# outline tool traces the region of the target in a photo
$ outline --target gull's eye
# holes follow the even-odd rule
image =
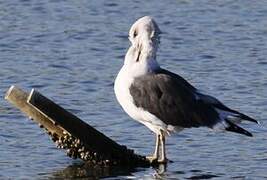
[[[137,31],[135,30],[133,35],[134,39],[137,35]]]

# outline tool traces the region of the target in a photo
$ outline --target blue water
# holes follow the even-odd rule
[[[242,125],[253,133],[255,137],[251,138],[231,133],[217,133],[204,128],[186,130],[167,139],[167,155],[173,162],[164,167],[127,169],[119,167],[109,168],[84,167],[83,161],[69,159],[62,150],[58,150],[46,134],[36,124],[29,120],[19,111],[2,98],[0,104],[0,179],[54,179],[79,177],[83,179],[104,177],[116,179],[136,178],[141,179],[159,178],[174,179],[226,179],[230,178],[241,179],[267,179],[267,140],[266,136],[267,114],[267,1],[245,0],[227,0],[223,1],[203,0],[194,1],[190,0],[138,1],[122,0],[113,2],[109,1],[94,1],[78,0],[74,1],[56,0],[33,1],[29,0],[1,0],[0,8],[0,93],[3,97],[9,86],[15,84],[28,91],[33,87],[119,143],[124,144],[143,155],[151,153],[154,147],[154,136],[147,128],[130,119],[123,111],[115,99],[113,88],[114,79],[123,63],[123,59],[129,45],[127,37],[130,26],[138,18],[145,15],[150,15],[154,17],[162,31],[161,45],[158,55],[158,60],[162,66],[183,76],[197,87],[217,97],[227,105],[243,112],[261,121],[262,125],[248,124]]]

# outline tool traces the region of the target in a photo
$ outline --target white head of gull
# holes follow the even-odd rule
[[[245,120],[258,123],[257,121],[235,110],[229,108],[215,98],[209,95],[203,94],[183,78],[176,74],[161,68],[157,62],[156,55],[160,41],[160,29],[154,20],[148,15],[137,20],[132,26],[129,33],[129,38],[131,44],[125,57],[124,64],[116,78],[114,87],[116,98],[126,113],[132,118],[143,124],[156,134],[156,144],[154,154],[147,157],[151,162],[155,162],[167,163],[165,151],[165,136],[174,132],[178,132],[186,128],[198,127],[205,126],[214,129],[220,129],[235,132],[249,136],[253,136],[251,133],[240,127],[235,124]]]
[[[127,66],[132,76],[139,76],[148,72],[156,69],[160,67],[159,66],[156,60],[156,55],[157,51],[160,41],[160,36],[159,38],[160,31],[157,25],[151,17],[147,16],[141,18],[133,24],[129,32],[129,39],[132,44],[127,53],[125,59],[124,66]]]

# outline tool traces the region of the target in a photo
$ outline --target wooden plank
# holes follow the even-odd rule
[[[90,147],[93,151],[98,150],[98,152],[109,154],[116,156],[122,147],[118,144],[101,133],[92,127],[88,124],[84,122],[74,115],[64,109],[57,104],[55,103],[38,92],[34,90],[33,89],[28,99],[28,103],[29,103],[35,107],[41,112],[48,116],[50,118],[55,121],[55,123],[59,125],[65,129],[71,134],[76,137],[78,137],[84,142],[88,142],[90,143]],[[112,148],[111,149],[111,150],[106,148],[107,146]]]
[[[48,116],[46,116],[32,108],[32,106],[31,105],[27,103],[27,98],[28,100],[29,93],[26,92],[17,87],[13,86],[11,86],[7,92],[5,96],[5,99],[18,108],[27,116],[31,119],[34,119],[38,124],[39,122],[39,126],[43,127],[48,130],[51,134],[55,133],[61,136],[64,136],[63,131],[60,127],[56,127],[51,120],[46,117]]]
[[[8,91],[5,97],[7,100],[17,107],[28,116],[45,127],[54,141],[56,142],[59,148],[66,149],[68,155],[74,158],[80,158],[93,164],[109,165],[122,164],[133,166],[146,166],[150,165],[144,156],[136,155],[134,151],[129,149],[125,146],[120,145],[77,117],[38,92],[34,90],[29,94],[14,86],[12,86]]]

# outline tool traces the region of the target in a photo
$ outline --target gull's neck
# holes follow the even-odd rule
[[[160,67],[156,59],[156,56],[157,48],[152,46],[153,45],[149,45],[147,46],[143,46],[142,50],[139,55],[139,57],[138,57],[138,53],[136,48],[133,46],[131,46],[128,50],[127,54],[126,54],[123,68],[129,73],[126,73],[133,77],[137,77],[143,75],[154,72],[155,71],[160,68]],[[136,59],[138,58],[139,58],[137,62]]]

